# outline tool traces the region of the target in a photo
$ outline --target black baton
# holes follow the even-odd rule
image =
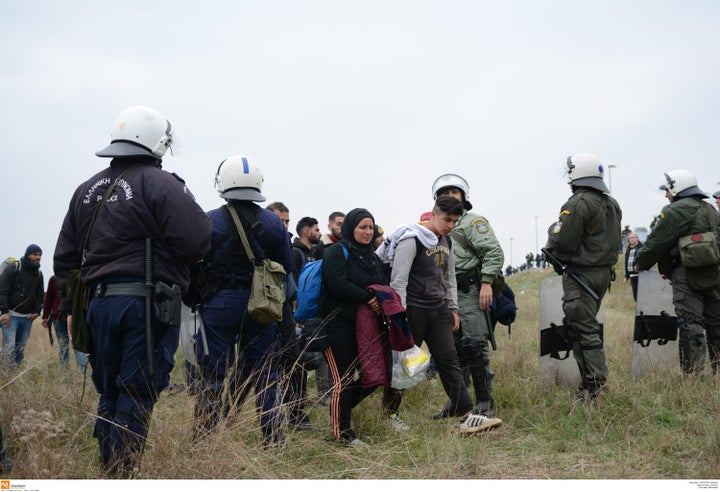
[[[145,299],[146,331],[146,347],[148,367],[148,373],[150,377],[154,377],[154,368],[152,326],[152,293],[153,289],[152,274],[152,243],[151,238],[146,238],[145,271],[145,284],[146,288]]]
[[[600,301],[600,298],[583,280],[578,277],[576,273],[571,270],[568,270],[568,267],[555,257],[550,251],[545,248],[542,248],[541,251],[550,262],[557,267],[561,271],[563,276],[568,275],[578,283],[583,289],[587,291],[590,296],[596,301]]]

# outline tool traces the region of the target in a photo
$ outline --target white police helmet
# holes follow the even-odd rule
[[[700,195],[707,199],[708,197],[697,185],[697,181],[694,175],[687,170],[679,169],[665,173],[666,183],[659,187],[660,190],[668,190],[673,197],[686,197],[696,195]]]
[[[440,176],[436,179],[432,186],[433,199],[436,200],[440,191],[446,188],[456,188],[460,190],[463,196],[464,207],[467,211],[472,209],[472,205],[469,201],[469,185],[465,179],[456,174],[448,173]]]
[[[95,154],[100,157],[115,157],[148,156],[162,158],[166,151],[172,145],[172,126],[170,122],[154,109],[142,106],[134,106],[126,109],[119,114],[115,121],[111,135],[111,144]]]
[[[584,153],[573,155],[568,157],[566,163],[569,183],[577,186],[581,186],[593,188],[605,193],[610,193],[604,182],[604,167],[602,162],[596,155]]]
[[[264,179],[261,170],[250,157],[240,155],[236,155],[227,158],[221,162],[216,173],[215,182],[216,187],[221,197],[227,200],[237,200],[261,202],[267,200],[261,193]]]

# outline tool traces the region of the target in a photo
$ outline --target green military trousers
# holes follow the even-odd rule
[[[679,328],[680,362],[684,374],[703,371],[709,348],[712,369],[716,374],[720,360],[720,290],[714,290],[706,292],[697,292],[689,287],[684,266],[678,266],[671,272],[671,281],[673,292],[673,302],[675,309]]]
[[[460,319],[462,330],[462,337],[472,338],[478,341],[481,347],[482,355],[486,370],[488,388],[492,389],[492,381],[495,375],[490,367],[489,339],[491,326],[489,324],[485,311],[480,309],[479,298],[479,286],[472,283],[466,293],[462,289],[458,289],[458,314]],[[456,335],[455,340],[462,368],[466,369],[468,361],[464,360],[460,343],[460,336]]]
[[[569,276],[563,276],[563,310],[573,343],[573,354],[579,367],[582,380],[583,388],[592,391],[599,389],[606,383],[608,372],[602,339],[600,332],[600,324],[597,320],[597,315],[601,305],[602,299],[610,284],[611,278],[611,268],[607,267],[572,267],[578,277],[601,298],[597,301],[575,280]]]

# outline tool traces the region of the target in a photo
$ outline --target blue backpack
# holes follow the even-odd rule
[[[323,259],[310,262],[304,265],[299,276],[297,284],[297,304],[294,316],[295,320],[300,323],[304,323],[309,319],[318,317],[318,305],[323,286],[322,277],[322,267]],[[342,244],[345,259],[348,259],[348,249]]]

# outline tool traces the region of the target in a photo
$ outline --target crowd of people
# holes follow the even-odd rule
[[[490,313],[510,288],[503,284],[504,253],[487,218],[472,211],[469,182],[457,174],[442,174],[431,184],[430,211],[394,231],[384,231],[365,207],[329,214],[326,234],[321,234],[317,217],[302,217],[291,234],[290,209],[279,201],[262,208],[264,176],[259,165],[245,155],[235,155],[220,162],[214,182],[224,205],[204,212],[180,177],[162,170],[163,157],[172,144],[171,122],[150,107],[132,106],[117,115],[109,145],[95,154],[111,160],[109,166],[76,187],[52,257],[54,271],[45,293],[39,266],[42,250],[32,243],[20,261],[2,266],[14,275],[0,275],[0,319],[3,329],[2,365],[19,366],[33,319],[41,316],[44,327],[55,329],[61,366],[68,366],[73,317],[83,316],[89,327],[93,350],[73,353],[82,372],[89,366],[99,398],[94,432],[105,477],[131,478],[139,468],[155,402],[168,385],[178,346],[181,302],[188,304],[203,318],[203,343],[195,345],[193,439],[197,442],[214,433],[252,393],[265,449],[285,445],[285,429],[316,430],[307,413],[309,371],[314,371],[318,403],[328,407],[334,442],[348,446],[368,445],[356,434],[351,412],[366,397],[382,387],[382,410],[392,428],[403,433],[412,427],[400,417],[404,393],[360,364],[365,349],[360,333],[382,330],[388,299],[401,307],[416,345],[426,345],[448,400],[434,419],[459,418],[458,433],[475,435],[502,425],[494,392],[490,352],[496,320]],[[582,381],[575,399],[589,402],[605,392],[608,372],[597,315],[622,247],[622,210],[605,185],[603,162],[592,154],[569,156],[566,165],[572,194],[549,229],[546,247],[575,276],[563,275],[563,307]],[[720,273],[718,269],[718,216],[689,172],[668,171],[663,187],[671,203],[664,208],[644,244],[633,234],[627,235],[624,275],[637,295],[637,273],[659,264],[660,273],[672,279],[681,340],[681,363],[686,375],[703,370],[703,351],[709,347],[713,372],[720,361]],[[272,322],[257,321],[248,311],[254,267],[251,257],[276,261],[285,271],[282,317]],[[299,276],[308,263],[322,260],[322,284],[318,318],[326,339],[322,348],[309,351],[300,342],[304,326],[294,318]],[[85,308],[78,311],[68,297],[68,278],[79,269]],[[546,268],[546,257],[529,252],[521,268]],[[390,345],[385,344],[380,360],[390,360]]]

